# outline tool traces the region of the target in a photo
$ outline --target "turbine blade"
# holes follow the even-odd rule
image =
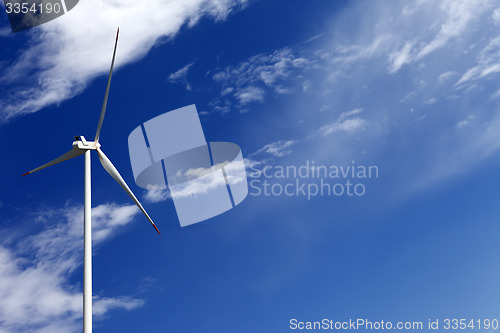
[[[86,152],[84,151],[86,150],[73,149],[68,152],[53,160],[45,164],[26,173],[21,176],[25,176],[40,170],[56,164],[81,155]]]
[[[119,31],[119,27],[116,35],[116,39],[113,53],[111,65],[109,73],[108,81],[103,103],[100,116],[96,134],[94,142],[95,140],[96,144],[99,140],[100,133],[105,113],[107,104],[110,87],[115,58],[118,40]]]
[[[100,148],[97,148],[97,152],[100,160],[104,168],[118,183],[127,193],[132,199],[139,208],[148,219],[157,232],[161,235],[160,231],[158,229],[150,217],[136,197],[130,189],[117,170],[107,156],[103,152]]]

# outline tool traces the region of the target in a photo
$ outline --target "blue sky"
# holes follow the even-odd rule
[[[74,136],[93,137],[99,116],[116,29],[120,25],[120,38],[107,112],[100,139],[106,153],[143,204],[163,234],[160,238],[113,179],[103,170],[94,154],[92,162],[94,247],[94,332],[288,332],[292,317],[302,321],[366,319],[374,321],[423,321],[439,318],[499,318],[500,300],[499,190],[500,102],[500,3],[496,1],[257,1],[233,0],[126,1],[85,0],[61,18],[28,31],[11,35],[6,15],[0,15],[0,140],[4,143],[0,198],[0,332],[77,332],[81,330],[83,194],[83,156],[20,179],[19,175],[69,150]],[[164,193],[143,190],[134,183],[126,141],[131,131],[142,123],[165,112],[195,103],[208,141],[231,141],[241,146],[250,181],[260,185],[266,178],[259,171],[313,163],[326,166],[378,166],[378,177],[359,179],[367,191],[361,196],[256,195],[252,190],[244,202],[226,213],[196,225],[180,228],[172,200]],[[297,179],[268,178],[278,188]],[[320,179],[299,179],[307,184],[317,184]],[[331,184],[344,180],[324,179]]]

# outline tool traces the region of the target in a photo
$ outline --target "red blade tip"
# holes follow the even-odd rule
[[[21,176],[21,177],[25,176],[29,174],[29,172],[26,173],[22,175]]]
[[[160,236],[161,236],[161,234],[159,230],[158,229],[155,224],[152,224],[153,226]]]

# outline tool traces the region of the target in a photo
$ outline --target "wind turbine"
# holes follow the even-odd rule
[[[84,333],[92,333],[92,251],[91,228],[91,151],[93,150],[97,152],[100,161],[105,170],[109,173],[128,194],[160,235],[162,235],[148,214],[121,176],[115,167],[101,149],[101,145],[99,142],[99,137],[106,109],[116,52],[119,32],[118,28],[106,90],[96,133],[95,141],[86,141],[83,136],[75,137],[73,144],[73,149],[59,157],[49,162],[22,175],[24,176],[75,157],[85,154],[85,179],[84,202],[84,281],[83,304],[83,329]]]

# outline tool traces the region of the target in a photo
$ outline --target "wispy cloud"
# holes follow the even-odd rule
[[[293,149],[310,140],[317,142],[331,135],[338,134],[345,134],[350,135],[361,131],[370,124],[368,121],[362,118],[353,116],[358,115],[365,110],[362,108],[357,108],[350,111],[342,112],[334,122],[320,127],[312,131],[309,135],[293,140],[279,140],[265,145],[251,154],[245,159],[245,163],[250,172],[272,163],[276,159],[282,158],[288,155],[294,156]],[[304,153],[299,149],[299,155]]]
[[[498,128],[499,120],[495,113],[490,112],[496,108],[486,96],[496,98],[498,89],[493,83],[500,73],[500,63],[498,59],[500,44],[492,1],[412,1],[403,5],[373,4],[371,8],[362,7],[350,10],[372,23],[342,34],[337,31],[335,38],[330,39],[332,46],[327,43],[316,53],[333,63],[342,65],[329,67],[317,62],[324,69],[323,80],[336,85],[334,90],[323,85],[324,96],[321,101],[321,105],[347,106],[329,98],[333,93],[338,99],[348,95],[371,105],[369,113],[352,116],[346,124],[338,119],[318,129],[315,137],[327,139],[329,135],[351,129],[357,134],[359,151],[371,150],[372,157],[383,156],[380,146],[390,145],[396,152],[404,141],[406,148],[420,152],[418,158],[421,168],[417,170],[413,181],[406,179],[408,186],[421,189],[440,181],[469,171],[483,159],[499,149],[494,137],[499,138],[494,129]],[[413,168],[414,155],[409,156],[405,148],[398,153],[398,163],[406,168]],[[352,43],[340,46],[335,44],[340,36]],[[372,21],[371,12],[377,12],[381,15]],[[350,143],[345,149],[351,149],[355,143]],[[384,74],[379,68],[388,68]]]
[[[332,63],[339,63],[343,65],[349,65],[358,61],[362,61],[387,52],[389,46],[393,44],[394,38],[391,33],[383,33],[376,36],[370,41],[358,44],[348,45],[338,45],[332,50],[324,49],[317,52],[319,57]]]
[[[296,57],[307,59],[307,66],[300,70],[301,80],[290,80],[287,86],[297,92],[291,98],[293,106],[281,111],[281,116],[302,121],[295,131],[293,152],[286,155],[287,161],[309,158],[342,159],[380,158],[380,164],[386,163],[388,148],[394,153],[388,169],[397,164],[402,170],[414,170],[412,179],[402,179],[405,175],[392,175],[397,181],[406,182],[408,189],[422,188],[469,171],[484,159],[500,149],[500,136],[496,130],[500,123],[495,110],[494,99],[500,96],[499,89],[494,83],[500,72],[498,24],[492,1],[424,1],[372,3],[346,8],[346,15],[337,17],[332,27],[334,34],[325,33],[321,39],[322,45],[315,43],[306,50],[302,46],[285,48]],[[363,17],[360,22],[370,22],[346,29],[338,28],[348,24],[353,17]],[[277,143],[288,141],[275,139],[257,151],[263,151]],[[268,87],[256,74],[251,76],[260,86]],[[232,71],[223,71],[228,82],[237,82],[231,78]],[[358,109],[359,103],[370,106],[369,110]],[[273,90],[266,89],[266,98],[273,96]],[[415,170],[415,159],[419,161],[419,170]],[[268,158],[280,158],[268,153]],[[282,137],[291,137],[285,131]],[[310,113],[322,109],[321,113]]]
[[[165,188],[160,188],[152,187],[150,188],[149,188],[144,192],[143,197],[146,202],[155,203],[166,201],[166,200],[171,199],[171,195],[169,190]]]
[[[266,93],[288,93],[301,90],[306,93],[311,92],[312,84],[319,84],[309,78],[318,71],[329,72],[329,80],[350,76],[349,69],[362,62],[379,60],[388,62],[388,73],[395,75],[406,65],[422,61],[431,54],[445,47],[460,37],[491,6],[489,1],[455,1],[447,0],[438,4],[419,0],[412,5],[405,6],[400,12],[401,17],[378,23],[374,29],[365,34],[359,43],[322,47],[306,50],[299,47],[288,47],[265,54],[256,55],[235,66],[229,66],[213,74],[213,79],[221,85],[221,97],[212,102],[212,108],[225,112],[233,105],[230,96],[237,100],[240,108],[248,101],[264,101]],[[413,22],[417,17],[421,17],[421,26],[409,28],[405,22],[409,20]],[[483,76],[500,70],[500,66],[485,68],[482,72]],[[452,75],[451,71],[446,75],[439,79],[442,83]],[[254,94],[247,94],[247,90],[251,90]],[[239,99],[240,96],[253,98]],[[330,72],[330,67],[336,69]],[[321,36],[326,40],[327,36]]]
[[[173,83],[174,83],[185,80],[188,72],[191,67],[192,67],[194,63],[190,63],[186,65],[168,76],[169,81]]]
[[[144,197],[146,201],[155,203],[165,201],[169,199],[173,199],[196,196],[201,194],[205,194],[217,188],[226,187],[226,178],[228,183],[233,185],[241,182],[246,181],[245,167],[237,162],[224,161],[226,162],[219,163],[207,168],[200,167],[196,168],[180,169],[174,173],[168,175],[169,188],[156,188],[152,187],[145,192]],[[219,170],[224,169],[225,177]]]
[[[412,59],[413,58],[411,54],[412,49],[414,44],[415,44],[415,41],[411,40],[413,41],[408,41],[404,43],[403,47],[401,49],[394,52],[389,55],[390,68],[389,71],[391,73],[395,73],[405,64],[409,63]]]
[[[350,117],[351,116],[359,114],[365,109],[361,108],[357,108],[350,111],[342,112],[338,118],[338,121],[341,121],[345,119]]]
[[[448,80],[452,77],[456,75],[457,74],[453,71],[446,71],[438,76],[438,82],[441,84]]]
[[[258,101],[263,101],[264,97],[264,90],[258,87],[253,86],[249,86],[238,90],[235,94],[236,98],[240,101],[240,105],[245,105],[251,102]]]
[[[451,39],[459,37],[468,27],[473,20],[477,19],[480,13],[487,9],[490,5],[491,1],[476,0],[478,1],[462,0],[448,0],[441,3],[441,9],[447,16],[446,21],[442,23],[438,32],[432,40],[420,49],[416,58],[419,59],[424,57],[440,48],[445,46]]]
[[[482,49],[479,53],[477,57],[477,65],[471,68],[465,73],[462,76],[458,81],[455,86],[460,86],[469,81],[478,80],[490,75],[500,72],[500,61],[498,57],[500,50],[500,36],[492,39],[485,48]]]
[[[2,83],[15,83],[16,89],[7,92],[0,100],[0,119],[4,122],[21,115],[35,112],[47,106],[60,103],[82,92],[91,80],[108,72],[116,27],[120,26],[121,33],[116,64],[117,68],[138,60],[145,56],[160,38],[174,36],[186,21],[191,27],[203,16],[209,16],[216,20],[222,20],[229,14],[247,5],[247,0],[149,0],[141,1],[125,0],[118,2],[103,0],[87,0],[79,3],[78,8],[63,16],[39,27],[43,33],[32,33],[31,45],[16,59],[1,71]]]
[[[192,168],[185,170],[178,170],[174,176],[169,176],[170,189],[173,199],[197,196],[201,194],[205,194],[218,188],[226,188],[226,178],[228,183],[234,185],[242,182],[246,182],[246,175],[244,165],[234,161],[231,164],[229,160],[224,162],[215,164],[215,165],[209,168]],[[224,169],[224,176],[220,169]]]
[[[292,153],[292,147],[300,141],[297,140],[278,140],[280,141],[273,142],[264,146],[255,152],[250,155],[251,156],[257,155],[263,153],[265,153],[275,157],[282,157],[288,155]]]
[[[424,1],[416,1],[404,7],[401,12],[401,16],[407,20],[411,20],[418,16],[421,16],[421,22],[428,22],[431,24],[426,29],[428,33],[424,30],[420,33],[407,28],[399,32],[391,31],[393,43],[388,45],[388,50],[393,50],[388,54],[389,68],[389,73],[397,73],[405,64],[409,64],[423,59],[438,50],[445,47],[462,36],[467,32],[471,25],[477,21],[481,14],[491,7],[491,1],[447,0],[439,3]],[[401,34],[401,32],[410,32],[411,39],[401,40],[410,36]],[[428,37],[430,32],[431,38]]]
[[[342,121],[337,121],[327,125],[323,126],[316,131],[313,135],[327,136],[337,132],[343,132],[352,133],[362,129],[369,124],[367,121],[361,118],[352,118],[354,119],[349,119]]]
[[[473,115],[469,115],[465,120],[459,121],[456,125],[457,129],[458,127],[459,129],[470,125],[470,124],[475,118],[475,116]]]
[[[260,54],[252,57],[236,65],[229,66],[216,72],[213,76],[213,80],[221,85],[221,97],[212,102],[214,109],[223,104],[226,105],[225,110],[228,104],[232,105],[233,99],[238,102],[235,106],[240,108],[251,102],[263,102],[267,90],[279,94],[287,94],[295,90],[297,86],[293,78],[303,71],[311,66],[311,62],[306,58],[302,56],[296,56],[291,48],[284,48],[268,54]]]
[[[364,110],[364,108],[357,108],[350,111],[343,112],[338,116],[336,120],[328,124],[322,126],[314,130],[306,139],[316,139],[319,137],[326,137],[331,135],[335,133],[341,133],[352,134],[362,130],[367,127],[369,123],[366,119],[359,117],[352,117],[361,114]]]
[[[492,14],[492,18],[496,24],[500,24],[500,8],[498,8],[494,10]]]
[[[168,77],[169,82],[174,83],[178,83],[183,84],[185,85],[187,90],[191,90],[191,86],[188,82],[187,80],[187,76],[188,72],[193,65],[195,63],[190,63],[176,71],[170,74]]]
[[[496,98],[500,97],[500,89],[498,89],[498,90],[494,92],[491,96],[491,98]]]
[[[81,265],[83,248],[83,208],[78,206],[59,209],[44,209],[36,219],[44,228],[43,232],[18,239],[3,242],[12,246],[0,246],[0,322],[2,322],[2,332],[77,332],[81,329],[82,307],[82,292],[74,285],[69,284],[69,278],[74,270]],[[115,204],[107,204],[92,208],[94,244],[98,245],[111,237],[113,231],[131,222],[139,210],[134,206],[123,206]],[[99,319],[113,309],[133,310],[144,305],[144,301],[127,296],[119,297],[100,297],[94,296],[94,318]],[[9,238],[4,229],[3,238]]]

